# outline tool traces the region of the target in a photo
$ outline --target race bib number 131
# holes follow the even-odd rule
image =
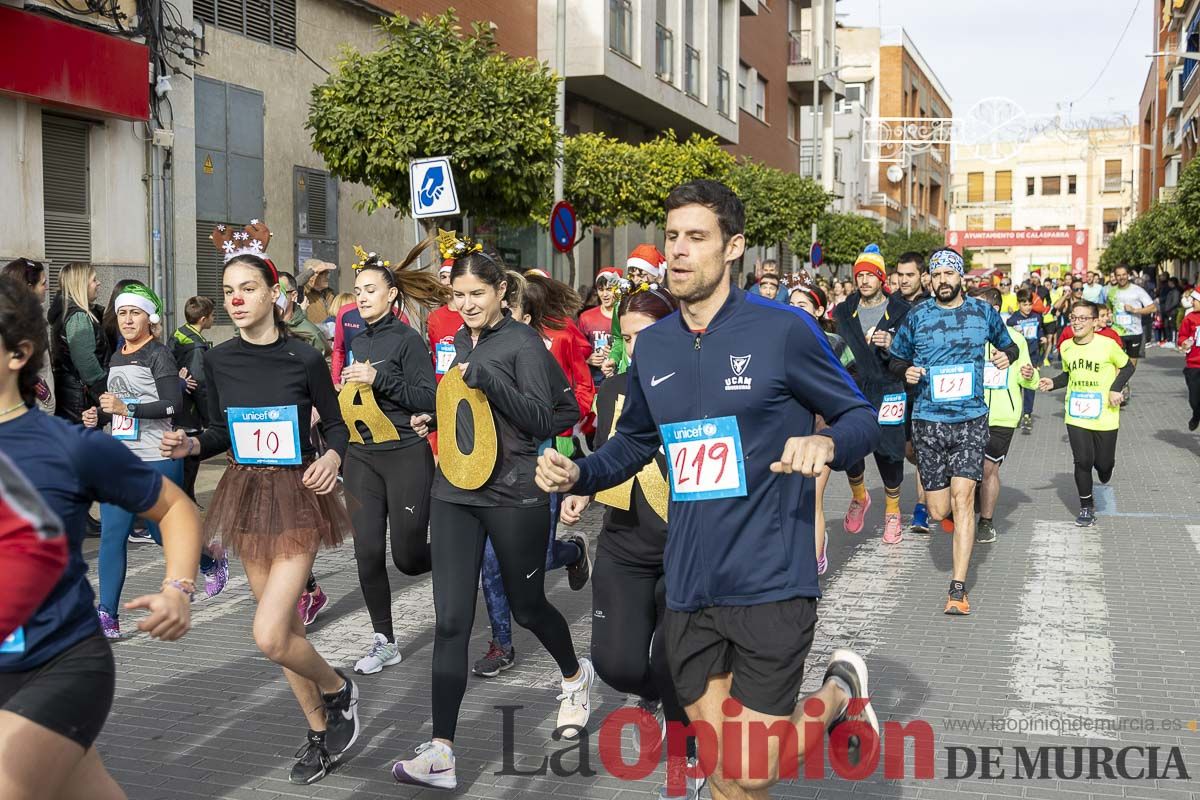
[[[662,425],[660,431],[665,446],[673,500],[682,502],[746,496],[747,488],[741,440],[736,417],[731,416]]]

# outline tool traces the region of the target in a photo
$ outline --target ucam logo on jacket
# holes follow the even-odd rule
[[[815,415],[821,415],[831,427],[821,432],[835,441],[834,469],[842,469],[872,451],[880,435],[875,412],[833,353],[823,332],[808,314],[735,289],[704,332],[689,331],[678,311],[639,333],[636,358],[629,370],[628,392],[615,435],[594,454],[580,462],[581,476],[572,493],[585,494],[629,480],[664,447],[670,473],[671,500],[665,561],[669,608],[690,612],[706,606],[744,606],[819,595],[815,563],[813,479],[770,472],[770,464],[779,460],[788,438],[813,435]]]

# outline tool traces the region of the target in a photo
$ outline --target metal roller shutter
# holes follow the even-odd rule
[[[44,114],[42,120],[44,211],[46,259],[50,262],[52,288],[56,288],[57,276],[64,264],[74,261],[91,262],[90,215],[88,185],[89,178],[88,145],[89,124],[85,122]]]

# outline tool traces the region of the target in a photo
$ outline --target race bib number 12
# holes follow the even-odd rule
[[[297,465],[301,464],[301,457],[297,407],[291,406],[228,408],[226,413],[234,457],[237,464],[266,466]]]
[[[673,500],[682,502],[746,496],[747,488],[740,432],[736,417],[724,417],[660,425],[660,433],[665,446]]]

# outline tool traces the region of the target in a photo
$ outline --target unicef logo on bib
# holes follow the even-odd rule
[[[747,488],[740,433],[736,416],[724,417],[660,425],[660,433],[666,448],[672,500],[683,502],[746,496]]]
[[[716,435],[717,429],[716,425],[712,423],[707,423],[703,426],[702,431],[705,437],[712,437]]]

